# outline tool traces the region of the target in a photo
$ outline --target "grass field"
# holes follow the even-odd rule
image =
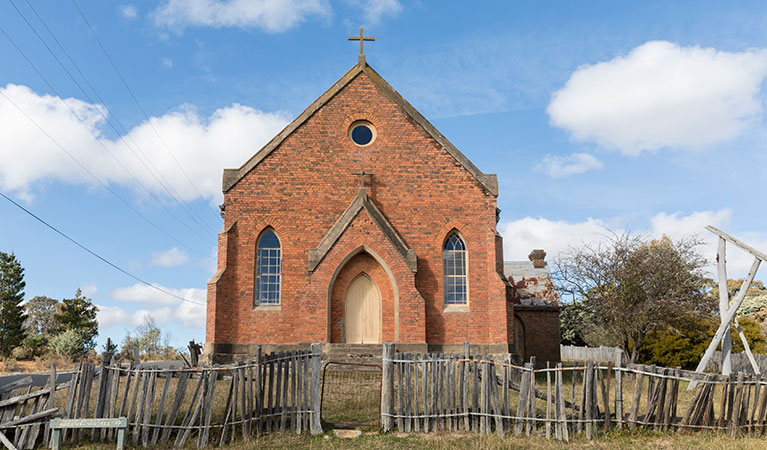
[[[264,436],[225,447],[234,450],[283,448],[302,449],[421,449],[419,448],[452,450],[469,449],[516,448],[535,449],[567,449],[578,448],[601,449],[672,449],[676,450],[689,449],[763,449],[767,444],[766,439],[754,438],[731,438],[720,434],[688,433],[657,433],[639,431],[635,432],[613,432],[601,434],[591,441],[579,438],[568,443],[559,443],[553,440],[548,441],[543,437],[517,437],[507,436],[501,439],[496,435],[480,435],[471,433],[450,433],[398,435],[397,433],[384,434],[372,433],[356,439],[343,439],[328,435],[312,437],[306,435],[300,436],[288,433]],[[80,445],[67,444],[66,448],[104,450],[113,449],[114,445],[84,443]]]

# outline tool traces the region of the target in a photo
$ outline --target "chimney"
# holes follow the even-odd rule
[[[545,268],[545,262],[546,252],[542,249],[534,249],[528,256],[528,257],[532,263],[534,268]]]

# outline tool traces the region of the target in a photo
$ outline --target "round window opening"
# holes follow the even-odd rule
[[[375,137],[375,129],[371,123],[367,122],[355,122],[350,128],[350,137],[354,143],[360,146],[364,146],[368,145],[374,141]]]

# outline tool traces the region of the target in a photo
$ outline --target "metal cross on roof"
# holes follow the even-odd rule
[[[363,189],[365,186],[365,176],[371,176],[374,174],[371,172],[366,172],[364,168],[357,172],[352,172],[353,175],[359,175],[361,179],[361,185],[360,185]]]
[[[356,40],[360,41],[360,55],[364,55],[364,41],[375,41],[375,37],[365,37],[363,34],[363,27],[360,28],[360,33],[359,37],[353,36],[348,37],[348,40],[354,41]]]

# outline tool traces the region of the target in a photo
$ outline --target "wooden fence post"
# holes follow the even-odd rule
[[[621,369],[623,368],[622,353],[617,355],[615,375],[616,383],[616,390],[615,405],[617,428],[622,430],[623,424],[623,390],[622,377],[623,373]]]
[[[395,353],[394,343],[388,342],[383,345],[382,363],[382,371],[381,406],[381,422],[383,431],[388,433],[393,427],[393,419],[392,415],[393,411],[394,368],[393,360]]]
[[[311,407],[312,413],[310,426],[311,434],[314,435],[322,434],[320,402],[321,404],[321,365],[322,349],[320,343],[313,343],[311,346],[312,355],[311,380]]]

